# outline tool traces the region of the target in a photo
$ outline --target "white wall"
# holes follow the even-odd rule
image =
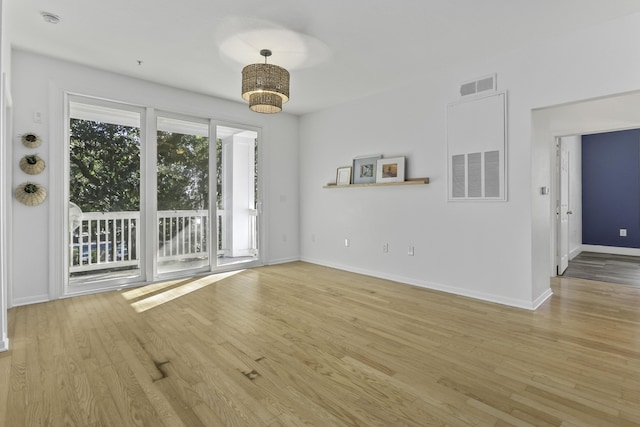
[[[640,15],[634,15],[565,36],[541,41],[503,56],[430,75],[404,88],[306,116],[301,119],[301,253],[304,260],[532,309],[549,296],[550,256],[552,234],[551,197],[540,195],[540,186],[552,187],[552,159],[553,133],[548,122],[539,122],[532,126],[532,109],[640,89],[640,58],[635,54],[640,36]],[[459,83],[497,71],[499,90],[508,90],[508,203],[446,203],[446,104],[456,100]],[[349,164],[353,156],[371,153],[408,156],[408,177],[429,176],[432,180],[428,186],[354,189],[322,189],[323,184],[334,180],[335,167]],[[425,57],[422,64],[426,72],[438,68]],[[406,250],[409,244],[416,245],[415,257],[409,257]],[[381,249],[384,242],[391,243],[387,255]],[[344,237],[351,238],[351,247],[343,247]]]
[[[12,269],[10,304],[15,305],[44,301],[57,296],[56,282],[60,280],[60,268],[56,265],[57,255],[64,248],[51,248],[51,238],[58,226],[56,218],[61,218],[61,213],[53,210],[57,206],[62,206],[59,183],[63,175],[61,165],[55,162],[64,145],[62,129],[63,113],[62,93],[66,91],[200,117],[209,117],[227,122],[262,128],[262,176],[265,187],[264,213],[267,220],[266,227],[265,263],[271,263],[298,259],[299,250],[298,245],[298,118],[289,114],[262,115],[251,112],[246,105],[180,90],[21,51],[13,50],[14,142],[13,164],[17,164],[19,160],[28,150],[19,143],[19,135],[30,130],[41,135],[44,142],[37,151],[47,162],[47,170],[32,179],[50,189],[47,201],[38,207],[28,207],[12,201],[13,216]],[[13,169],[13,188],[29,178],[18,168]],[[33,117],[36,110],[42,113],[42,123],[34,123]]]
[[[446,103],[457,100],[457,82],[488,74],[486,70],[473,71],[462,77],[442,75],[435,79],[426,79],[418,94],[408,88],[303,117],[301,123],[301,245],[303,260],[518,306],[530,307],[530,277],[520,277],[530,269],[530,232],[529,193],[508,191],[510,202],[446,203]],[[382,153],[386,156],[406,155],[408,177],[429,177],[431,181],[427,186],[322,189],[323,184],[335,180],[336,167],[349,164],[355,155]],[[529,184],[528,176],[513,174],[514,170],[529,169],[527,150],[517,139],[508,153],[510,185],[520,189]],[[409,245],[415,246],[415,256],[407,256]],[[382,243],[389,243],[389,253],[382,253]],[[351,238],[350,248],[343,247],[344,238]]]

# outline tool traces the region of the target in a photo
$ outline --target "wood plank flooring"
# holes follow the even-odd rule
[[[588,252],[582,252],[569,262],[569,266],[563,275],[565,277],[569,277],[623,284],[640,287],[640,257],[624,255],[607,254]]]
[[[521,310],[299,262],[248,270],[237,273],[157,284],[137,289],[72,298],[11,309],[9,313],[11,351],[0,354],[0,426],[397,426],[464,425],[519,426],[640,426],[640,288],[562,278],[552,281],[554,296],[535,312]]]

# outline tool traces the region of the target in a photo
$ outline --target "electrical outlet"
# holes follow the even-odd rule
[[[410,245],[408,251],[408,255],[410,256],[414,256],[414,246]]]
[[[384,243],[382,248],[384,253],[388,253],[389,249],[389,247],[388,243]]]
[[[627,229],[620,229],[619,231],[619,235],[622,237],[627,237]]]
[[[347,247],[351,246],[350,245],[350,239],[346,238],[345,238],[344,242],[344,246]]]

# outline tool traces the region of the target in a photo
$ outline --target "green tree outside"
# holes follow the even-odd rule
[[[70,200],[86,212],[136,211],[140,209],[140,128],[84,120],[72,119],[70,123]]]
[[[86,120],[72,119],[70,123],[70,201],[78,205],[83,212],[90,212],[140,211],[140,128]],[[157,194],[158,210],[207,210],[209,206],[209,139],[205,137],[168,132],[159,131],[157,141]],[[216,177],[218,206],[222,208],[221,140],[216,142],[217,165]]]

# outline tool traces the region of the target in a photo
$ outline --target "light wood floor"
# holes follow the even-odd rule
[[[12,350],[0,355],[0,425],[13,427],[46,425],[109,426],[418,426],[439,425],[551,426],[640,425],[640,288],[561,278],[553,282],[554,296],[535,313],[302,263],[245,270],[235,275],[190,280],[14,308],[8,313]]]

